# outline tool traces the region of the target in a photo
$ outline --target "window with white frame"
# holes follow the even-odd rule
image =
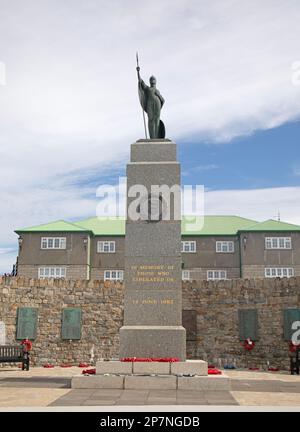
[[[233,253],[234,251],[234,242],[232,241],[216,241],[216,252],[219,253]]]
[[[182,273],[182,279],[183,281],[187,281],[190,280],[190,271],[188,270],[183,270]]]
[[[186,253],[195,253],[196,251],[196,241],[182,241],[181,244],[181,252]]]
[[[111,280],[122,281],[124,278],[124,271],[122,270],[105,270],[104,273],[104,280]]]
[[[220,280],[227,279],[227,271],[225,270],[208,270],[207,273],[207,280]]]
[[[265,269],[265,276],[266,278],[283,277],[293,277],[294,275],[294,269],[291,267],[268,267],[266,268]]]
[[[115,241],[98,241],[97,244],[97,252],[100,253],[115,253]]]
[[[41,240],[41,248],[44,249],[66,249],[66,237],[42,237]]]
[[[268,249],[291,249],[292,247],[291,241],[291,237],[266,237],[265,240],[265,248]]]
[[[39,267],[38,272],[38,276],[40,279],[47,278],[65,278],[66,276],[66,268],[64,267]]]

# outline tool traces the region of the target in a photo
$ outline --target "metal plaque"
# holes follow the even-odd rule
[[[63,308],[62,323],[62,339],[75,340],[81,339],[81,308],[65,308],[64,310]]]
[[[239,325],[239,339],[241,340],[245,340],[249,338],[254,341],[258,339],[258,325],[257,310],[255,309],[241,309],[238,311]]]
[[[291,341],[292,337],[292,335],[296,330],[297,329],[292,329],[292,323],[296,321],[300,321],[300,309],[295,309],[290,308],[292,309],[285,309],[284,311],[284,315],[283,319],[284,323],[284,339],[287,341]]]
[[[23,339],[27,338],[32,340],[36,338],[37,332],[37,328],[38,310],[37,308],[29,307],[18,307],[17,324],[17,334],[16,339]]]

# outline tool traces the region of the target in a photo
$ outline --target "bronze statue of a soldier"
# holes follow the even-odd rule
[[[152,75],[149,80],[150,86],[146,85],[144,81],[140,78],[140,68],[138,64],[138,56],[137,58],[137,66],[136,68],[138,76],[138,83],[139,97],[142,108],[147,113],[148,117],[148,128],[150,139],[161,139],[165,138],[165,130],[164,123],[160,119],[160,115],[161,109],[165,101],[159,91],[156,87],[156,78]]]

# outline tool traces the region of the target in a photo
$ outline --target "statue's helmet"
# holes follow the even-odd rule
[[[156,78],[152,75],[149,80],[150,84],[153,84],[151,83],[156,84]]]

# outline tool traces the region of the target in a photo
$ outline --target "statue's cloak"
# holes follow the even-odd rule
[[[144,111],[148,114],[147,109],[147,97],[145,89],[144,90],[143,85],[146,86],[144,82],[141,80],[142,81],[138,83],[138,91],[140,103]],[[164,139],[165,137],[165,128],[164,124],[160,119],[158,134],[158,138]]]

